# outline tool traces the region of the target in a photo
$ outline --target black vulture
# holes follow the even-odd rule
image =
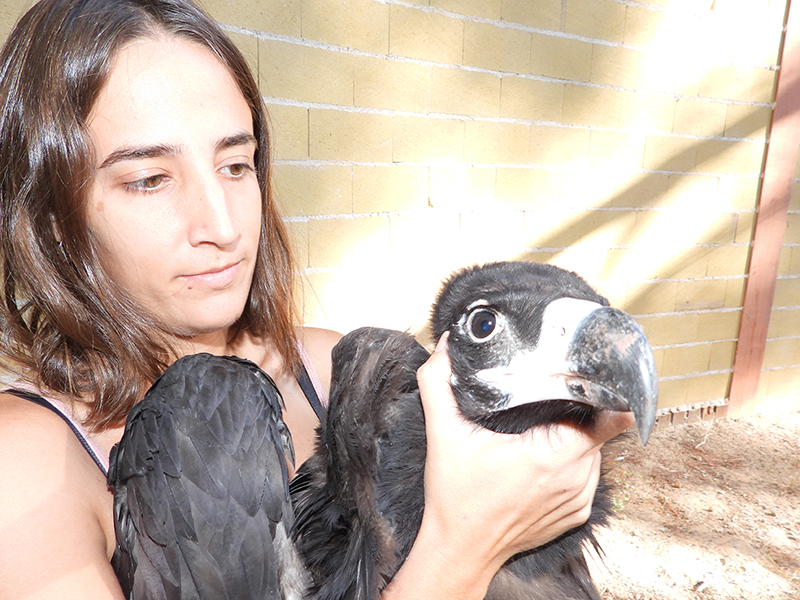
[[[306,586],[304,570],[288,535],[292,524],[286,457],[293,455],[290,435],[282,419],[282,399],[274,382],[253,363],[236,358],[201,354],[184,357],[170,366],[129,414],[121,441],[112,451],[108,482],[113,491],[117,547],[112,562],[126,597],[136,600],[240,600],[274,598],[302,598]]]
[[[517,261],[464,269],[445,283],[432,310],[432,330],[435,340],[448,331],[453,390],[460,410],[468,420],[498,432],[515,433],[558,422],[568,422],[590,428],[599,410],[633,411],[642,443],[647,440],[655,418],[657,382],[652,352],[641,328],[629,316],[614,308],[577,275],[551,266]],[[424,422],[415,371],[430,355],[409,334],[367,327],[346,335],[334,349],[330,405],[326,426],[320,427],[316,453],[301,466],[290,487],[296,516],[293,537],[311,577],[309,597],[319,600],[372,600],[377,598],[407,556],[419,529],[424,506],[423,481],[426,450]],[[599,599],[584,558],[583,546],[597,544],[591,529],[605,522],[610,511],[607,493],[601,483],[588,522],[544,546],[513,556],[492,581],[487,599]]]

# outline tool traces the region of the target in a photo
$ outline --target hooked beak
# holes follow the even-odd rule
[[[580,323],[571,340],[567,361],[570,372],[566,379],[567,388],[571,393],[571,399],[604,409],[619,411],[632,411],[642,444],[646,444],[654,424],[657,405],[657,377],[652,350],[641,327],[628,315],[614,308],[604,307],[593,311]]]
[[[568,400],[607,410],[633,412],[641,443],[646,444],[654,424],[657,405],[658,388],[654,357],[643,330],[630,316],[619,310],[583,300],[564,298],[552,302],[546,309],[537,347],[514,358],[509,365],[487,369],[478,373],[478,377],[506,395],[507,401],[496,407],[497,411],[546,400]]]

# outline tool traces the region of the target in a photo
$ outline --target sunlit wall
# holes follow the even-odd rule
[[[412,330],[423,338],[428,309],[441,279],[463,264],[508,259],[548,262],[579,272],[617,305],[637,316],[655,346],[660,376],[662,411],[679,411],[725,404],[733,362],[763,158],[770,120],[786,0],[235,0],[205,0],[205,6],[242,48],[256,73],[273,119],[276,188],[293,237],[304,280],[302,299],[307,322],[344,331],[365,324]],[[800,397],[800,191],[792,201],[761,388],[765,409],[785,408]],[[27,3],[15,0],[0,8],[0,32],[5,32]]]

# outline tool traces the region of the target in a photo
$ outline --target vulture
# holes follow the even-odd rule
[[[253,363],[233,357],[198,354],[182,358],[169,367],[128,415],[122,440],[112,449],[108,485],[113,492],[117,547],[111,561],[126,597],[133,600],[225,600],[302,599],[306,587],[305,573],[289,536],[292,524],[286,457],[294,458],[290,434],[282,419],[282,399],[274,382]]]
[[[365,327],[346,335],[333,350],[330,407],[320,426],[315,452],[289,484],[286,460],[293,460],[291,438],[282,418],[282,398],[273,381],[249,360],[201,354],[184,357],[169,367],[128,415],[122,440],[112,450],[108,484],[113,493],[117,547],[111,562],[127,598],[134,600],[377,599],[407,556],[419,529],[424,508],[423,483],[426,449],[424,419],[415,372],[430,355],[409,333]],[[444,283],[431,313],[434,338],[449,332],[452,386],[461,414],[477,426],[512,434],[565,421],[588,430],[601,410],[633,411],[642,443],[646,442],[655,417],[657,389],[652,352],[639,325],[615,308],[576,275],[547,265],[509,261],[464,269]],[[599,599],[584,561],[583,546],[596,544],[591,529],[605,522],[610,504],[601,484],[588,522],[546,545],[514,556],[493,579],[487,599]]]
[[[657,381],[652,351],[640,326],[629,316],[613,307],[577,275],[552,266],[522,262],[505,262],[464,269],[445,282],[432,309],[432,332],[435,340],[448,331],[452,374],[451,385],[461,414],[475,425],[511,435],[561,422],[590,430],[600,410],[632,411],[642,444],[646,442],[656,417]],[[293,538],[309,575],[308,597],[317,600],[376,600],[403,563],[418,533],[424,508],[423,480],[426,451],[424,420],[415,373],[430,355],[409,333],[367,327],[347,334],[334,349],[330,402],[326,423],[319,428],[315,454],[300,467],[290,486],[295,515]],[[601,600],[590,576],[583,550],[585,546],[599,548],[592,529],[605,523],[610,512],[607,487],[601,482],[587,523],[538,548],[514,555],[501,569],[491,583],[486,599]]]

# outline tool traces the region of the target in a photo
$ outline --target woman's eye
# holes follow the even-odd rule
[[[474,311],[470,316],[467,323],[467,328],[473,339],[481,341],[490,337],[498,329],[498,321],[497,314],[493,311],[485,308],[481,308]]]
[[[125,187],[133,191],[151,192],[157,190],[165,183],[166,177],[165,175],[155,175],[134,181],[125,184]]]
[[[248,172],[254,171],[253,167],[246,163],[236,163],[225,167],[225,170],[227,170],[228,174],[235,178],[243,177]]]

